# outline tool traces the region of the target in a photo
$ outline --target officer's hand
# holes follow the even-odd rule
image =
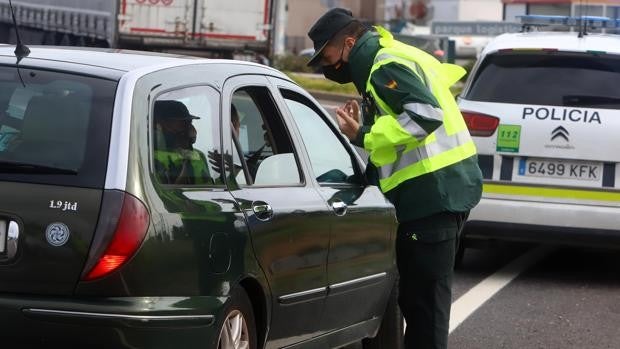
[[[218,150],[208,151],[208,156],[209,162],[215,172],[222,175],[222,161],[224,162],[225,170],[231,172],[233,168],[233,161],[232,156],[228,154],[224,155],[218,152]]]
[[[352,116],[354,120],[358,122],[358,124],[361,123],[360,118],[360,106],[357,100],[352,99],[347,102],[344,107],[347,112]]]
[[[339,108],[336,109],[336,113],[339,127],[342,132],[349,140],[353,141],[356,137],[360,127],[358,119],[352,115],[353,111],[352,112],[353,107],[349,108],[345,104],[345,107]],[[358,113],[359,111],[359,104],[358,106]]]
[[[217,150],[213,150],[215,151],[210,151],[208,152],[208,156],[209,162],[214,171],[220,174],[222,173],[222,163],[223,159],[222,154]]]

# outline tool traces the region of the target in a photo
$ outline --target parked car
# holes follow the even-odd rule
[[[309,94],[277,70],[252,63],[103,49],[97,50],[32,47],[30,55],[17,63],[11,46],[0,46],[0,252],[0,342],[4,347],[131,348],[267,348],[338,347],[364,339],[367,349],[400,340],[403,326],[396,308],[394,246],[396,222],[394,209],[377,187],[365,183],[361,159],[321,107]]]
[[[620,90],[616,87],[620,74],[620,36],[609,34],[535,31],[499,36],[486,47],[470,75],[459,103],[479,151],[479,160],[485,181],[482,201],[471,213],[465,234],[466,238],[503,239],[591,246],[620,247],[620,230],[617,223],[620,212],[620,145],[616,132],[620,127]],[[555,21],[564,17],[550,16]]]

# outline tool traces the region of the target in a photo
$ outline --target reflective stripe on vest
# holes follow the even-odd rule
[[[382,28],[378,27],[382,49],[377,53],[370,75],[382,66],[394,62],[402,64],[423,81],[436,98],[441,108],[435,108],[426,104],[409,103],[402,107],[406,110],[398,115],[379,97],[371,83],[370,76],[367,82],[367,92],[371,93],[382,115],[375,116],[375,120],[380,117],[394,117],[403,129],[415,138],[408,144],[395,146],[391,154],[383,152],[376,157],[384,157],[376,162],[379,172],[382,192],[390,191],[403,182],[441,169],[459,162],[476,154],[476,148],[449,88],[462,75],[459,69],[446,66],[425,52],[394,40],[391,34]],[[443,125],[429,135],[412,118],[406,111],[408,110],[425,119],[443,121]]]

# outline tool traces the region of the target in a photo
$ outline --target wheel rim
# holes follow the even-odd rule
[[[218,347],[220,349],[249,349],[249,335],[246,321],[242,313],[236,310],[228,314],[227,318],[225,319],[221,329]]]

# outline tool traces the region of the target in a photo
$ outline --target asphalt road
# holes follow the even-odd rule
[[[533,252],[543,251],[529,268],[522,271],[502,289],[473,310],[467,318],[452,331],[449,339],[450,348],[560,348],[564,349],[591,348],[620,348],[620,251],[610,251],[589,249],[504,243],[480,249],[467,249],[461,268],[456,271],[453,289],[453,319],[455,308],[454,303],[482,282],[492,283],[506,276],[496,272],[520,258],[529,259]]]
[[[531,349],[579,349],[620,348],[620,251],[504,242],[497,242],[466,249],[462,264],[455,272],[453,287],[453,299],[449,345],[450,349]],[[324,107],[331,113],[342,102],[321,101]]]

